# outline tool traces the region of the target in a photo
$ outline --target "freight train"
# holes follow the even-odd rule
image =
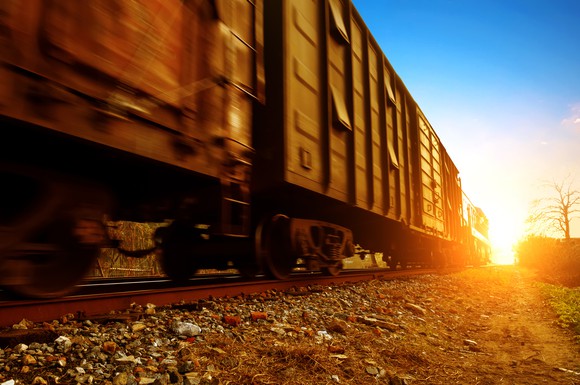
[[[338,275],[346,258],[353,256],[357,245],[380,253],[392,269],[416,265],[483,264],[490,258],[486,215],[465,197],[458,171],[437,134],[385,56],[350,0],[17,0],[0,3],[0,285],[20,295],[49,298],[70,293],[90,269],[102,248],[116,248],[130,257],[157,252],[166,276],[184,282],[200,268],[235,268],[247,276],[262,272],[283,280],[297,268]],[[128,250],[122,239],[112,239],[109,228],[114,221],[151,222],[161,224],[152,235],[156,246],[147,250]]]

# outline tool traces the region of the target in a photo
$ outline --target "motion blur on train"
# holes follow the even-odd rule
[[[52,0],[13,0],[0,3],[0,285],[18,295],[46,298],[70,294],[94,264],[102,248],[116,248],[128,256],[157,252],[164,273],[173,280],[186,281],[199,269],[237,269],[244,275],[266,274],[283,280],[297,270],[337,275],[359,248],[379,253],[391,269],[419,266],[480,265],[489,261],[488,223],[483,211],[471,203],[462,190],[459,172],[436,133],[385,56],[350,0],[102,0],[80,1]],[[159,223],[149,250],[127,250],[122,239],[114,239],[110,226],[117,221]]]

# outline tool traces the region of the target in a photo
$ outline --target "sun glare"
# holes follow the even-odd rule
[[[490,239],[492,247],[492,262],[499,264],[514,264],[514,252],[513,248],[517,241],[520,239],[522,232],[515,223],[503,220],[500,220],[490,225]]]

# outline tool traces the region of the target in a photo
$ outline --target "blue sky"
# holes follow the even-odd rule
[[[492,236],[498,257],[509,255],[511,246],[523,233],[530,203],[553,191],[542,187],[547,183],[564,180],[569,174],[574,179],[576,188],[580,188],[580,0],[352,0],[354,4],[389,60],[435,129],[461,172],[464,190],[489,216]],[[573,236],[580,237],[580,220],[574,220]]]

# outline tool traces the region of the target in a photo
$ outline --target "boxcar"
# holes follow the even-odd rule
[[[0,193],[0,284],[22,295],[51,297],[68,293],[92,265],[101,248],[115,248],[132,257],[158,252],[165,272],[171,279],[186,281],[198,268],[236,268],[250,276],[261,270],[282,279],[298,268],[338,275],[346,258],[354,255],[356,244],[382,255],[392,268],[414,265],[439,265],[461,260],[467,248],[480,255],[486,246],[486,232],[471,230],[486,221],[482,211],[465,206],[459,173],[432,126],[390,64],[350,0],[197,0],[102,0],[80,1],[48,0],[0,2],[0,175],[4,187]],[[127,250],[122,239],[110,239],[111,220],[162,223],[152,235],[156,246],[146,250]]]
[[[350,1],[330,0],[318,2],[296,0],[265,2],[265,31],[266,105],[254,135],[257,153],[255,175],[257,200],[263,205],[271,196],[269,209],[278,209],[296,216],[315,215],[353,230],[356,241],[368,248],[383,252],[393,264],[442,263],[462,239],[462,193],[458,171],[434,130],[396,73]]]
[[[180,255],[193,243],[180,244],[181,238],[206,238],[208,233],[247,238],[251,230],[249,201],[252,158],[252,105],[261,99],[263,86],[261,1],[101,0],[86,1],[26,0],[0,2],[0,114],[1,118],[0,171],[2,179],[0,261],[4,284],[20,293],[38,296],[55,296],[66,292],[92,264],[100,246],[117,247],[113,242],[102,242],[108,235],[101,220],[104,214],[115,220],[148,221],[172,220],[172,225],[156,237],[174,245],[165,249],[165,255]],[[171,256],[162,260],[168,275],[179,279],[198,266],[184,263],[173,264]]]

